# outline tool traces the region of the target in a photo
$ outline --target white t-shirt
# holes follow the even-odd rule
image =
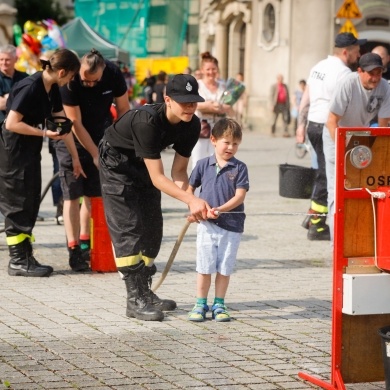
[[[224,83],[218,81],[218,87],[216,91],[212,92],[207,88],[202,80],[198,80],[199,90],[199,95],[207,101],[219,102],[225,90],[225,86]],[[202,113],[198,110],[194,113],[201,119],[206,119],[210,123],[211,127],[223,116]]]
[[[378,115],[378,118],[390,118],[390,87],[386,80],[382,78],[376,88],[372,90],[368,90],[363,87],[360,80],[358,72],[348,75],[337,88],[330,104],[330,111],[337,115],[342,117],[339,122],[339,127],[369,127],[370,121]]]
[[[327,121],[329,113],[329,103],[337,86],[344,77],[351,73],[351,70],[344,63],[341,59],[332,55],[318,63],[312,68],[308,79],[310,102],[310,106],[308,114],[308,120],[317,123],[324,123]]]

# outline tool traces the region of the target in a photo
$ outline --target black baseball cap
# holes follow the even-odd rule
[[[176,74],[172,79],[168,81],[166,88],[166,95],[170,97],[175,101],[179,103],[185,103],[204,102],[205,100],[199,95],[198,88],[198,83],[196,79],[192,76],[188,74]]]
[[[335,41],[335,47],[340,48],[344,48],[350,46],[357,45],[361,46],[365,44],[367,41],[367,39],[357,39],[352,33],[348,32],[344,33],[341,33],[336,36]]]
[[[370,71],[377,68],[382,68],[382,70],[384,69],[383,64],[381,57],[377,54],[369,52],[361,56],[359,60],[359,66],[362,70],[366,71]]]

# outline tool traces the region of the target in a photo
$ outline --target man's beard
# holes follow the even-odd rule
[[[358,68],[358,62],[356,62],[347,66],[351,69],[352,72],[356,72]]]

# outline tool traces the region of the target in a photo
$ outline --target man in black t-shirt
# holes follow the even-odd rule
[[[82,57],[80,71],[71,82],[60,90],[66,115],[73,121],[73,131],[76,137],[75,142],[82,167],[85,175],[75,178],[73,174],[72,159],[63,142],[58,142],[55,146],[60,166],[59,170],[64,202],[63,215],[69,253],[69,264],[73,271],[81,271],[88,270],[90,230],[90,197],[97,197],[101,196],[98,166],[98,143],[102,138],[105,130],[113,121],[110,110],[114,100],[119,117],[130,109],[127,91],[127,86],[122,73],[116,65],[104,59],[98,51],[93,49]],[[79,200],[83,196],[83,202],[81,206]]]
[[[185,191],[188,186],[187,166],[192,150],[198,140],[200,129],[200,119],[194,115],[198,102],[205,101],[198,93],[198,82],[190,75],[179,74],[167,83],[165,103],[142,107],[138,110],[132,110],[128,112],[106,130],[103,138],[99,145],[100,178],[106,218],[115,252],[115,260],[118,270],[125,282],[127,290],[127,316],[142,320],[161,321],[164,317],[163,312],[176,309],[176,301],[159,299],[150,289],[152,276],[156,273],[155,259],[159,252],[162,240],[163,222],[161,207],[161,191],[187,204],[191,214],[197,221],[206,219],[207,211],[210,207],[206,202]],[[160,152],[171,144],[175,154],[172,167],[172,181],[165,176]]]
[[[0,48],[0,122],[4,121],[6,110],[6,105],[8,96],[11,89],[14,84],[19,81],[29,76],[27,73],[19,71],[15,69],[15,65],[17,60],[16,50],[15,46],[11,45],[5,45]]]

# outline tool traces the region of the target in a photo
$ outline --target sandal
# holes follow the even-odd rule
[[[212,318],[215,319],[216,322],[227,322],[231,320],[230,314],[228,313],[227,308],[225,305],[219,304],[217,303],[212,306]]]
[[[205,320],[206,314],[209,310],[209,309],[208,305],[200,305],[196,304],[192,310],[188,315],[188,320],[191,321],[198,322],[202,322]]]

